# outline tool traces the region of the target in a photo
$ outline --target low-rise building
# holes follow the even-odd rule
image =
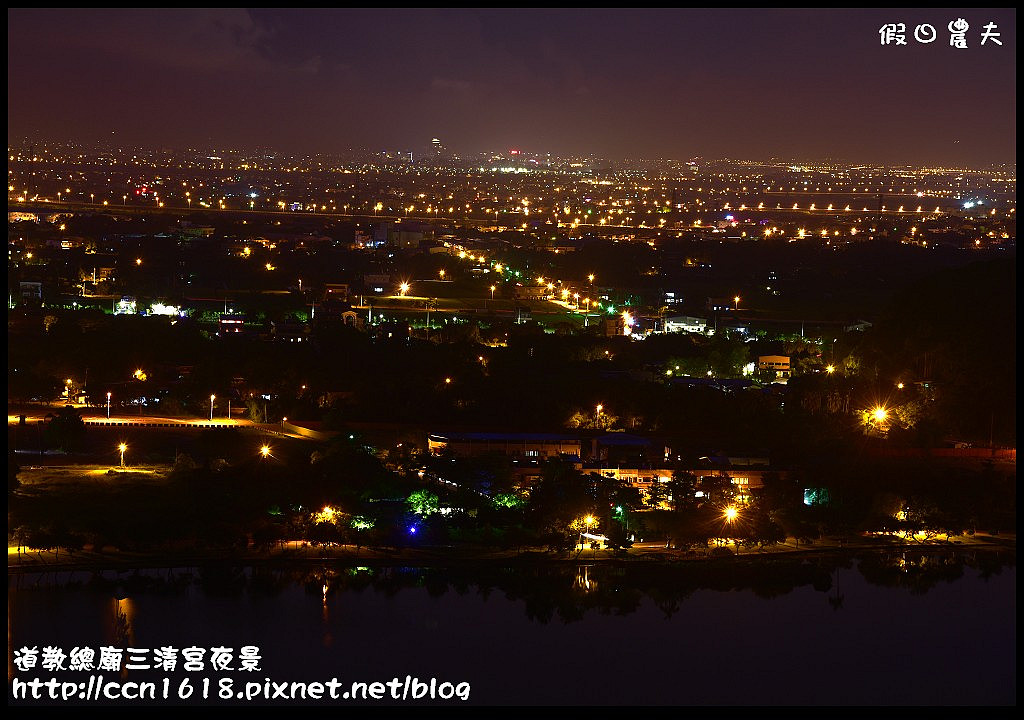
[[[218,333],[220,336],[231,335],[236,335],[244,333],[245,329],[245,319],[244,315],[234,314],[221,314],[219,317],[219,324]]]
[[[497,453],[513,458],[536,459],[568,456],[578,458],[582,448],[579,436],[547,433],[436,433],[428,436],[428,448],[433,453],[439,453],[447,450],[462,458]]]
[[[791,373],[790,357],[781,355],[766,355],[758,357],[758,370],[774,371],[777,378],[789,378]]]
[[[664,323],[664,328],[665,332],[678,332],[701,333],[706,333],[708,325],[707,319],[703,318],[687,316],[675,316],[665,318]]]

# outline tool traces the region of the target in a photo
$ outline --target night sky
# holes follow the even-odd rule
[[[166,147],[266,147],[299,152],[333,152],[352,148],[421,150],[435,136],[460,154],[517,147],[525,152],[580,153],[612,158],[669,157],[833,159],[857,162],[968,165],[1015,162],[1015,14],[1013,10],[938,9],[840,10],[282,10],[278,9],[68,10],[9,10],[8,142],[50,139]],[[906,46],[881,46],[879,28],[886,22],[906,22]],[[950,47],[947,24],[960,16],[969,22],[966,50]],[[913,28],[924,21],[936,27],[939,36],[931,45],[915,42]],[[995,21],[1003,45],[979,45],[983,25]]]

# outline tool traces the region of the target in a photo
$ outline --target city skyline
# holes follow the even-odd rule
[[[1015,19],[1012,12],[991,10],[825,11],[639,11],[375,10],[305,11],[228,9],[195,11],[9,11],[9,142],[47,138],[157,146],[270,146],[285,152],[332,153],[355,147],[415,149],[437,136],[456,152],[471,154],[503,147],[566,155],[585,154],[617,159],[670,157],[799,158],[886,164],[985,165],[1010,162],[1015,154]],[[968,21],[967,48],[950,47],[945,24],[954,14]],[[906,46],[882,45],[878,30],[887,23],[906,23]],[[940,29],[934,44],[915,42],[912,28],[926,22]],[[979,45],[985,23],[995,23],[1002,45]]]

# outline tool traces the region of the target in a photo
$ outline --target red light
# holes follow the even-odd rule
[[[511,151],[510,149],[510,154],[514,155],[519,154],[520,151],[516,149],[512,149]]]

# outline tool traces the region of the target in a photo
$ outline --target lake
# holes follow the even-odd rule
[[[212,690],[206,702],[194,694],[185,704],[216,704],[219,679],[229,678],[232,696],[248,682],[387,682],[393,678],[469,684],[469,700],[418,700],[437,705],[740,705],[1015,704],[1015,553],[905,551],[845,558],[777,559],[756,558],[667,564],[478,563],[455,567],[356,567],[328,564],[281,565],[9,574],[9,678],[83,681],[98,672],[20,670],[10,661],[13,651],[25,646],[70,648],[112,646],[149,650],[164,647],[233,648],[236,669],[241,646],[259,647],[259,671],[181,671],[150,670],[102,673],[110,681],[170,679],[172,689],[186,676],[194,686],[209,677]],[[298,704],[302,701],[253,697],[247,704]],[[100,704],[139,706],[141,700],[100,700]],[[389,697],[364,704],[403,704]]]

